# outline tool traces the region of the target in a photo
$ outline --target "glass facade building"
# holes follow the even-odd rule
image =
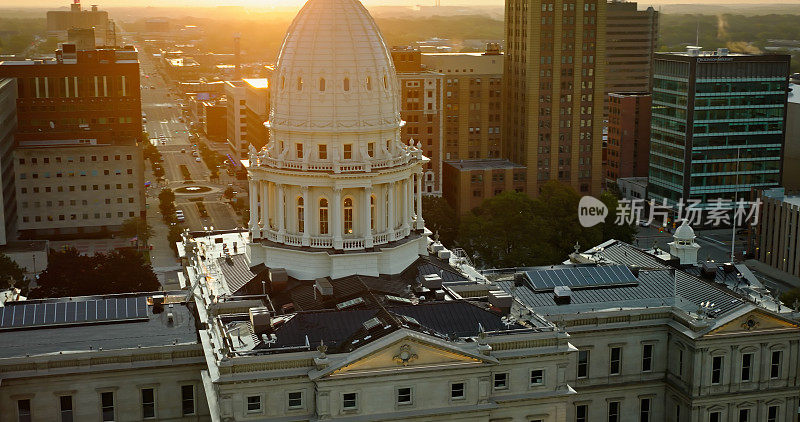
[[[751,200],[751,189],[780,186],[786,115],[787,93],[790,57],[786,55],[748,55],[728,53],[722,49],[711,53],[690,48],[686,53],[664,53],[655,55],[654,70],[648,198],[660,203],[665,199],[673,206],[680,200],[699,200],[703,206],[714,198]]]

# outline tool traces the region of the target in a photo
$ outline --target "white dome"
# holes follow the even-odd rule
[[[688,220],[683,220],[682,224],[677,228],[674,234],[674,239],[687,240],[694,240],[696,236],[694,230],[688,224]]]
[[[398,84],[391,56],[375,23],[364,6],[358,0],[309,0],[294,19],[285,36],[274,73],[276,83],[271,93],[270,127],[275,131],[308,132],[355,132],[397,130],[400,126]]]

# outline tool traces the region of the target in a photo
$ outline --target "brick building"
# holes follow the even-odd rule
[[[525,192],[526,184],[526,171],[525,167],[503,159],[482,159],[480,160],[469,160],[445,161],[443,167],[443,196],[459,215],[467,213],[474,208],[479,207],[484,200],[495,196],[505,191]]]
[[[609,93],[609,108],[607,152],[607,164],[604,170],[606,183],[615,182],[618,178],[641,177],[647,177],[649,159],[651,108],[652,100],[650,93]]]

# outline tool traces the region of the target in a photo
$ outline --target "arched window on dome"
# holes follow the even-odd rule
[[[371,77],[369,76],[367,76],[366,80],[366,84],[367,90],[372,90],[372,84]]]
[[[384,89],[387,90],[388,90],[388,79],[386,75],[383,76],[383,81]]]
[[[349,91],[350,89],[350,82],[349,78],[344,78],[343,83],[344,91]]]
[[[370,220],[371,230],[375,231],[375,212],[376,214],[375,205],[375,196],[371,194],[370,199],[370,215],[371,219]]]
[[[352,198],[344,198],[344,234],[353,234],[353,202]]]
[[[328,203],[327,199],[323,198],[319,200],[319,230],[320,234],[329,234],[328,219]]]
[[[298,77],[297,80],[297,91],[302,91],[303,83],[302,77]]]
[[[319,83],[319,90],[322,91],[320,92],[325,91],[326,87],[326,82],[324,78],[320,78]]]
[[[285,76],[281,76],[281,82],[280,89],[283,90],[285,89]]]
[[[304,202],[303,197],[298,197],[297,200],[297,233],[304,233]]]

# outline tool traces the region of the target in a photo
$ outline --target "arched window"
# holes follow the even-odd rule
[[[285,89],[285,76],[281,76],[281,84],[280,89],[283,90]]]
[[[343,84],[344,90],[345,91],[349,91],[350,89],[350,82],[349,78],[344,78]]]
[[[319,200],[319,228],[320,234],[329,234],[328,219],[328,203],[327,199],[323,198]]]
[[[344,198],[344,234],[353,234],[353,202],[351,198]]]
[[[303,83],[302,77],[298,77],[297,80],[297,89],[298,91],[302,91]]]
[[[297,229],[298,233],[304,233],[304,202],[303,197],[298,197],[297,202],[297,222],[298,220]]]
[[[321,91],[325,91],[325,82],[326,82],[324,78],[320,78],[319,85],[319,90]]]
[[[366,84],[367,90],[372,90],[372,86],[371,77],[368,76],[366,79]]]
[[[386,75],[384,75],[383,78],[384,89],[388,90],[388,80]]]
[[[375,205],[375,196],[373,195],[371,196],[370,197],[370,220],[371,230],[375,231],[375,212],[376,214]]]

